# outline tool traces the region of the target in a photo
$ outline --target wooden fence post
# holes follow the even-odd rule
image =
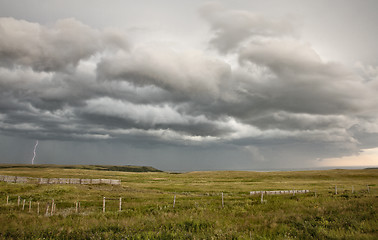
[[[370,193],[370,189],[368,184],[367,187],[368,193]]]
[[[222,208],[224,208],[224,196],[222,191]]]
[[[354,186],[352,186],[352,194],[354,194]]]
[[[40,212],[40,204],[41,203],[37,202],[37,212],[38,216]]]
[[[18,196],[18,203],[17,201],[19,207],[20,203],[20,196]]]
[[[46,211],[45,216],[48,216],[49,212],[49,204],[47,203]]]
[[[54,207],[55,203],[54,205],[54,199],[52,199],[51,208],[51,217],[53,215],[54,211]]]
[[[25,206],[25,204],[26,200],[24,199],[23,198],[23,203],[22,210],[24,210]]]
[[[75,213],[78,213],[78,201],[76,201]]]
[[[119,211],[122,211],[122,199],[120,196],[119,201]]]
[[[339,194],[337,192],[337,185],[335,185],[335,195]]]
[[[263,197],[263,192],[261,192],[261,203],[263,203],[264,202]]]
[[[105,200],[106,202],[105,197],[103,197],[103,213],[105,213],[105,205],[106,203],[105,204]]]
[[[6,203],[8,206],[9,202],[9,196],[7,196]]]
[[[31,211],[31,199],[29,202],[29,214]]]
[[[176,195],[174,195],[173,208],[175,207]]]

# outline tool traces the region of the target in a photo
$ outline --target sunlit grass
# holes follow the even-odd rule
[[[359,239],[376,239],[378,227],[376,211],[378,191],[378,170],[339,170],[292,172],[197,172],[174,174],[161,172],[135,173],[81,169],[56,169],[52,168],[32,169],[26,167],[1,169],[0,174],[8,175],[38,177],[112,178],[122,180],[122,185],[47,185],[0,183],[0,238],[5,239],[191,239]],[[264,197],[265,202],[261,204],[261,196],[250,196],[248,191],[259,190],[293,190],[309,189],[311,193],[303,194],[269,195]],[[51,204],[52,198],[58,207],[53,216],[45,216],[47,204]],[[16,204],[18,196],[26,200],[25,210]],[[110,200],[106,201],[106,212],[102,214],[102,200],[104,196]],[[80,200],[80,211],[76,214],[75,203]],[[36,201],[40,202],[40,215],[37,214]],[[122,211],[118,211],[120,197],[122,197]],[[28,200],[32,200],[32,208],[29,214]],[[224,192],[224,207],[222,208],[221,193]],[[6,206],[6,196],[9,196],[10,203]],[[173,208],[173,197],[177,197]],[[338,195],[334,193],[337,185]]]

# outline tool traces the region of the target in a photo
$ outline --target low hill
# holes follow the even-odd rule
[[[34,165],[26,164],[0,164],[0,169],[9,168],[51,168],[72,169],[79,169],[94,170],[111,171],[132,172],[162,172],[162,171],[152,167],[148,166],[137,166],[127,165],[123,166],[103,165],[66,165],[44,164],[38,164]]]

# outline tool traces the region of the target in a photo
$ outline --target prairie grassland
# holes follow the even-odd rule
[[[378,221],[376,213],[378,196],[378,169],[286,172],[238,172],[230,171],[208,172],[194,172],[179,174],[160,172],[137,173],[83,169],[32,168],[25,167],[0,169],[0,175],[40,177],[105,178],[119,179],[123,182],[120,186],[100,185],[49,185],[0,183],[0,235],[0,239],[377,239]],[[250,196],[248,192],[256,190],[293,190],[307,189],[312,192],[305,194],[269,195],[264,197],[265,202],[261,204],[261,196]],[[56,204],[56,212],[51,216],[45,216],[47,204],[51,208],[52,198]],[[111,200],[106,201],[106,213],[102,212],[103,196]],[[27,203],[22,211],[22,202],[18,205],[18,196]],[[76,214],[76,201],[80,201],[80,209]],[[122,211],[118,211],[120,196],[122,200]],[[40,202],[40,214],[37,214],[37,202]],[[224,196],[224,207],[222,207],[222,191]],[[29,213],[29,201],[33,202]],[[337,185],[338,195],[334,194]],[[175,207],[172,205],[176,195]],[[9,204],[5,204],[8,195]]]

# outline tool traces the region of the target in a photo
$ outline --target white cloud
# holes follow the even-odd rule
[[[293,23],[287,19],[283,18],[272,19],[252,12],[240,10],[230,10],[218,3],[212,2],[201,5],[200,12],[201,16],[209,22],[212,30],[215,35],[211,41],[212,46],[213,45],[222,52],[227,52],[235,48],[238,48],[243,41],[252,38],[285,36],[287,35],[291,36],[295,35]]]
[[[82,110],[89,113],[94,113],[107,116],[112,116],[119,117],[125,119],[130,119],[137,123],[141,123],[153,126],[157,124],[188,124],[190,119],[188,119],[183,116],[170,106],[166,105],[159,106],[149,105],[138,105],[123,101],[109,98],[100,98],[98,99],[93,99],[86,101],[86,107]]]
[[[155,85],[166,90],[185,94],[195,98],[201,98],[208,99],[220,97],[222,85],[228,80],[230,73],[230,66],[221,60],[213,57],[209,57],[198,51],[191,50],[178,52],[169,48],[162,48],[158,46],[151,47],[149,46],[141,46],[134,49],[130,52],[106,58],[99,64],[99,71],[100,77],[109,80],[122,80],[131,82],[138,86],[151,85]]]
[[[114,30],[108,30],[103,32],[92,28],[72,18],[59,20],[54,24],[50,26],[46,26],[22,20],[17,20],[13,18],[0,18],[0,34],[2,37],[0,44],[0,51],[1,53],[0,64],[4,66],[29,66],[38,71],[72,71],[82,59],[86,59],[110,47],[123,48],[128,48],[127,42],[123,35]]]

